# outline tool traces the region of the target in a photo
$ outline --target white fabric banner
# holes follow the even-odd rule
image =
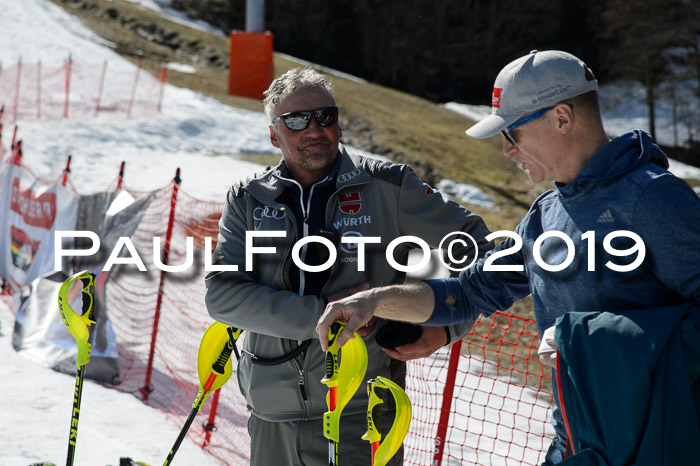
[[[105,248],[97,254],[90,256],[78,256],[71,261],[75,271],[87,270],[97,274],[94,296],[95,322],[89,329],[89,341],[92,345],[90,363],[87,367],[85,377],[113,384],[120,383],[120,367],[115,334],[106,304],[106,289],[110,274],[101,270],[114,245],[120,237],[129,237],[133,234],[155,193],[151,193],[135,198],[124,190],[114,192],[106,192],[80,196],[78,203],[76,225],[71,230],[90,231],[96,234]],[[20,293],[13,337],[13,347],[39,363],[64,373],[75,374],[76,368],[77,345],[60,318],[57,299],[58,289],[69,276],[61,272],[51,272],[24,287]],[[81,309],[81,293],[74,293],[70,305],[77,310]],[[78,238],[75,245],[77,249],[84,249],[86,245]],[[74,286],[71,291],[77,291],[80,287]],[[54,225],[61,223],[54,220]]]
[[[75,230],[78,204],[78,196],[58,183],[46,184],[36,178],[23,167],[3,162],[0,171],[0,276],[6,279],[15,291],[28,284],[38,277],[52,271],[54,267],[54,230]]]

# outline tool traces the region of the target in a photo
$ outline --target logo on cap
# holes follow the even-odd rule
[[[492,108],[500,108],[501,98],[502,88],[493,87],[492,100]]]

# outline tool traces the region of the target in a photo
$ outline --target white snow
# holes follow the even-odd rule
[[[213,34],[221,35],[224,33],[219,29],[214,27],[202,20],[196,20],[189,18],[185,12],[177,10],[171,7],[173,1],[169,0],[126,0],[132,3],[139,5],[142,9],[147,9],[167,15],[172,21]]]
[[[669,171],[679,177],[686,179],[695,179],[700,180],[700,168],[679,162],[673,159],[669,159]]]
[[[13,350],[11,342],[15,316],[4,304],[0,304],[0,391],[5,399],[0,431],[3,441],[0,450],[0,463],[4,466],[27,466],[31,463],[49,461],[58,465],[65,464],[71,420],[75,378],[38,365]],[[119,465],[119,457],[127,457],[153,465],[162,464],[178,436],[181,426],[176,426],[159,411],[143,403],[134,396],[110,389],[86,379],[83,388],[75,457],[75,465]],[[206,466],[222,464],[186,438],[175,456],[174,464]],[[197,393],[192,393],[193,402]]]
[[[436,187],[439,191],[449,195],[464,203],[480,206],[489,209],[494,209],[494,198],[488,195],[476,187],[470,185],[458,183],[452,180],[444,179],[438,183]]]
[[[187,64],[177,63],[168,63],[166,66],[168,69],[180,72],[182,73],[193,74],[197,71],[196,70],[193,66]]]
[[[491,113],[491,107],[483,105],[478,105],[464,104],[453,102],[449,102],[445,104],[444,103],[444,107],[455,112],[463,115],[472,120],[476,122],[487,116]]]

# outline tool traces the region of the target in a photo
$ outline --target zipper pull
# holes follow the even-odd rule
[[[299,374],[299,378],[298,383],[299,387],[302,397],[305,401],[307,400],[307,396],[305,388],[305,383],[303,371],[300,369],[298,370]]]

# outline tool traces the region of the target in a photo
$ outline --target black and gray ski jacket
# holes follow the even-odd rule
[[[282,178],[279,167],[237,182],[229,191],[219,226],[218,242],[212,258],[213,265],[238,265],[238,271],[216,271],[206,275],[206,304],[211,317],[245,331],[244,351],[238,367],[239,386],[253,414],[268,421],[290,421],[322,418],[326,407],[327,387],[319,381],[325,376],[325,360],[314,328],[324,309],[324,298],[368,281],[372,287],[402,283],[406,275],[390,266],[385,256],[387,245],[396,238],[407,235],[419,237],[434,249],[449,232],[462,231],[468,233],[477,241],[481,256],[494,245],[484,239],[490,232],[481,218],[453,201],[449,201],[420,180],[410,167],[352,155],[340,148],[340,163],[334,179],[335,189],[325,207],[325,229],[336,233],[337,257],[319,295],[304,295],[304,271],[299,271],[299,289],[293,289],[290,273],[293,247],[299,240],[297,231],[312,235],[304,226],[300,229],[293,208],[280,201],[291,180]],[[369,360],[366,378],[391,377],[390,358],[375,342],[375,335],[381,326],[377,323],[372,333],[365,338]],[[357,245],[341,243],[339,237],[381,237],[381,244],[367,244],[365,248],[365,271],[358,271]],[[253,364],[253,358],[277,358],[289,353],[306,340],[312,340],[307,350],[286,362],[274,365]],[[348,414],[365,412],[367,405],[367,391],[361,388],[343,411]],[[405,265],[409,250],[414,244],[406,242],[395,248],[394,259]],[[451,340],[455,341],[467,334],[471,326],[450,327]],[[271,236],[254,238],[246,251],[246,236],[258,233]],[[274,248],[274,253],[260,253],[258,248]],[[309,201],[300,211],[308,218]],[[460,257],[460,252],[454,247],[453,256]]]

